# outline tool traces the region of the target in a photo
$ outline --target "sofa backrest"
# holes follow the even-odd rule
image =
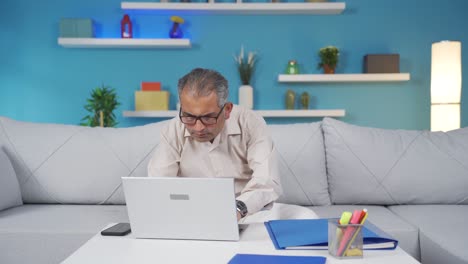
[[[354,204],[468,204],[468,127],[446,133],[438,132],[379,129],[352,125],[326,117],[322,122],[280,125],[268,125],[277,151],[283,192],[279,202],[303,205]],[[0,146],[9,157],[18,178],[24,203],[109,204],[124,204],[124,198],[120,177],[125,176],[147,176],[147,163],[159,141],[161,128],[167,121],[129,128],[94,128],[69,125],[22,122],[0,117]]]
[[[129,128],[95,128],[71,125],[22,122],[0,117],[0,145],[7,153],[16,172],[24,203],[102,204],[125,204],[121,181],[121,176],[147,176],[147,165],[160,138],[160,130],[167,121]],[[330,205],[325,166],[325,156],[321,126],[321,122],[315,123],[288,125],[274,125],[270,126],[273,139],[279,155],[279,164],[283,189],[283,194],[280,199],[281,202],[304,205]]]
[[[121,176],[147,176],[147,163],[159,141],[159,132],[164,122],[129,128],[94,128],[70,125],[32,123],[15,121],[7,118],[0,117],[0,144],[7,153],[16,172],[21,189],[22,196],[25,203],[106,204],[124,204],[124,197],[121,185]]]
[[[438,132],[380,129],[352,125],[326,117],[323,121],[329,189],[332,203],[337,204],[379,204],[383,205],[404,204],[468,204],[468,127],[447,132]]]
[[[308,206],[317,205],[329,205],[331,204],[329,195],[325,163],[325,154],[321,122],[312,123],[269,125],[270,132],[278,153],[279,167],[281,182],[283,189],[283,195],[279,198],[278,202]]]

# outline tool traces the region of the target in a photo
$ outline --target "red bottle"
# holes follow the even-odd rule
[[[121,21],[121,37],[124,38],[132,38],[132,24],[130,18],[126,13]]]

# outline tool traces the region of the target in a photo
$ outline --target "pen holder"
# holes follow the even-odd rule
[[[363,245],[362,224],[354,224],[340,225],[337,218],[333,218],[328,220],[328,242],[329,240],[328,250],[330,255],[337,258],[363,258]]]

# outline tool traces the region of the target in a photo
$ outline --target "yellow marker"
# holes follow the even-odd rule
[[[343,233],[340,227],[339,226],[336,230],[335,239],[329,246],[331,246],[334,253],[336,251],[340,242],[342,238]],[[344,211],[341,216],[341,217],[338,222],[339,225],[347,225],[351,219],[352,213],[348,211]]]
[[[349,222],[352,216],[352,213],[347,211],[346,211],[344,212],[343,212],[340,219],[338,224],[341,225],[345,225],[349,224]],[[340,241],[342,236],[342,232],[341,228],[337,228],[336,233],[336,237],[338,241]]]
[[[344,212],[343,212],[339,221],[339,224],[344,225],[348,224],[352,216],[352,213],[350,212],[346,211]]]

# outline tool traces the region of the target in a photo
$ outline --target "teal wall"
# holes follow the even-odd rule
[[[171,91],[171,108],[175,109],[177,79],[194,67],[215,68],[228,78],[231,89],[230,100],[237,103],[237,89],[240,85],[233,58],[243,44],[247,50],[256,50],[260,57],[254,80],[256,109],[284,109],[284,93],[289,87],[297,92],[308,91],[312,97],[312,107],[322,109],[346,109],[347,115],[340,120],[356,124],[383,128],[428,129],[430,116],[430,69],[431,43],[442,40],[460,40],[467,49],[468,0],[394,0],[390,1],[360,0],[346,1],[347,8],[343,14],[326,16],[298,15],[185,15],[184,31],[192,40],[194,46],[190,49],[68,49],[57,46],[59,19],[67,17],[92,17],[97,23],[96,30],[98,37],[119,37],[120,21],[123,14],[118,0],[41,0],[1,0],[0,5],[1,44],[0,55],[0,115],[26,121],[77,124],[86,113],[83,106],[91,90],[103,83],[116,89],[122,103],[117,112],[119,126],[125,127],[159,121],[159,119],[124,118],[121,111],[134,109],[134,91],[138,89],[141,81],[161,81],[164,89]],[[400,53],[400,71],[412,73],[409,82],[386,83],[294,84],[277,83],[277,75],[283,71],[288,60],[297,59],[303,73],[317,73],[317,49],[327,45],[337,45],[341,50],[341,61],[337,73],[358,73],[362,71],[362,57],[368,53]],[[169,14],[144,14],[130,13],[135,27],[135,37],[156,38],[166,36],[170,26]],[[468,126],[468,88],[466,84],[462,96],[462,126]],[[296,119],[280,120],[268,119],[269,123],[315,121],[320,119]],[[463,80],[468,81],[468,57],[463,55]]]

